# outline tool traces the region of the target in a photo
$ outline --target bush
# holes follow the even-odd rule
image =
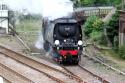
[[[90,34],[90,38],[94,41],[97,41],[101,39],[102,35],[102,32],[98,31],[94,31]]]
[[[95,33],[102,31],[103,30],[102,25],[103,27],[103,22],[102,21],[99,17],[95,16],[90,16],[87,20],[84,26],[84,34],[88,37],[90,37],[92,33],[96,34],[93,32],[98,31]]]
[[[119,56],[124,59],[125,59],[125,45],[121,46],[120,45],[118,52]]]
[[[89,17],[86,22],[84,26],[84,32],[87,37],[89,37],[90,33],[92,33],[93,28],[93,24],[96,19],[97,19],[96,16],[92,16],[94,17]]]
[[[103,24],[104,24],[100,18],[96,16],[92,16],[88,18],[84,26],[84,31],[83,31],[86,36],[93,41],[97,41],[95,42],[99,43],[103,41],[101,40],[103,36]]]
[[[114,39],[117,39],[115,37],[119,36],[118,35],[119,30],[118,32],[119,28],[119,15],[117,11],[116,15],[115,13],[112,18],[107,25],[108,26],[107,29],[107,34],[113,46],[113,47],[117,47],[115,46],[119,44],[114,44]]]

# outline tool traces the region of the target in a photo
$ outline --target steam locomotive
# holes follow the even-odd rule
[[[49,21],[46,19],[43,20],[43,30],[42,30],[44,42],[44,49],[47,51],[51,52],[52,56],[54,60],[60,63],[65,63],[65,62],[78,64],[80,60],[81,55],[83,47],[81,46],[83,45],[82,38],[82,33],[81,24],[76,20],[72,18],[58,18],[60,19],[56,19],[52,21]]]

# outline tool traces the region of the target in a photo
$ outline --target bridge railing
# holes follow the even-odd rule
[[[114,7],[112,6],[108,7],[88,7],[78,8],[73,11],[78,12],[84,12],[84,17],[87,17],[95,15],[101,17],[102,18],[106,16]]]

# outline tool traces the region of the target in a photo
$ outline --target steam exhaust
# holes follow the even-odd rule
[[[49,18],[47,19],[52,20],[63,17],[68,16],[73,12],[73,3],[69,0],[15,0],[17,1],[13,0],[1,0],[1,2],[6,4],[8,5],[10,9],[12,9],[16,11],[21,11],[21,9],[24,14],[26,12],[22,10],[26,9],[28,12],[29,13],[33,13],[42,14],[43,19],[44,18]],[[35,46],[39,49],[43,49],[43,44],[44,42],[42,32],[39,34],[38,40],[36,42]]]
[[[52,21],[53,20],[63,17],[69,16],[73,11],[73,3],[69,0],[41,0],[42,2],[42,14],[43,18],[47,18],[47,19]],[[41,32],[35,46],[39,49],[43,49],[43,44],[44,42],[42,32]]]

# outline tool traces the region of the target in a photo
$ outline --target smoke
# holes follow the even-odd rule
[[[69,0],[0,0],[0,2],[7,4],[9,7],[10,8],[17,11],[21,11],[22,9],[22,13],[24,9],[28,11],[29,13],[33,13],[42,14],[43,18],[45,18],[43,17],[50,19],[48,20],[52,20],[63,17],[70,15],[73,11],[73,3]],[[35,46],[39,49],[43,48],[43,40],[44,42],[42,34],[42,32],[39,36],[38,41],[37,41]],[[24,12],[25,14],[25,11]]]
[[[42,13],[43,17],[48,17],[49,20],[53,20],[61,17],[67,16],[71,13],[73,12],[73,3],[69,0],[42,0]]]
[[[42,5],[41,7],[42,1],[40,0],[0,0],[0,3],[3,3],[8,5],[10,9],[18,11],[21,11],[21,13],[24,9],[28,11],[29,13],[42,14]]]
[[[42,2],[41,6],[42,4],[42,13],[43,19],[44,17],[50,19],[48,20],[52,20],[63,17],[70,15],[71,12],[72,14],[73,10],[73,3],[69,0],[41,0]],[[39,49],[43,49],[43,45],[44,41],[43,38],[42,33],[41,33],[38,39],[38,41],[37,41],[35,46]]]
[[[43,49],[43,44],[44,42],[42,33],[39,33],[39,36],[37,41],[35,45],[35,47],[39,49]]]
[[[73,12],[73,3],[69,0],[0,0],[0,3],[4,3],[8,5],[11,9],[18,11],[22,11],[21,10],[25,9],[30,13],[38,13],[43,15],[43,17],[49,17],[50,19],[54,19],[64,16],[68,15],[68,13]]]

